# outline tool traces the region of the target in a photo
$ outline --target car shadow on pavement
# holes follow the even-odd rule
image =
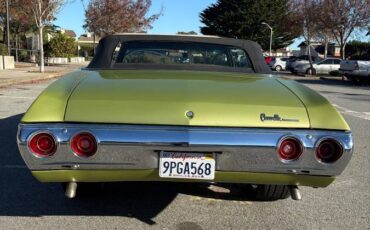
[[[35,180],[26,167],[18,151],[16,140],[17,126],[23,114],[21,114],[0,120],[0,216],[29,216],[33,217],[44,216],[58,216],[62,215],[81,216],[123,216],[135,218],[150,225],[156,224],[152,219],[165,209],[180,194],[185,194],[191,196],[228,200],[252,200],[251,196],[243,191],[234,189],[235,186],[229,185],[221,185],[214,190],[215,186],[203,183],[136,182],[108,183],[104,184],[101,188],[93,190],[77,190],[77,197],[72,200],[65,198],[61,184],[53,183],[41,183]]]

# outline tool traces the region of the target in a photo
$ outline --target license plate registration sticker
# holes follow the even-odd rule
[[[170,152],[169,152],[160,152],[159,171],[159,177],[170,178],[195,179],[213,180],[215,176],[215,159],[213,158],[213,154],[197,153]]]

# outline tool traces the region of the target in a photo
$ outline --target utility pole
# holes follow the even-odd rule
[[[79,38],[77,38],[77,57],[81,56],[79,54],[80,47],[79,44]]]
[[[9,0],[6,0],[6,10],[7,26],[7,41],[8,51],[8,55],[11,55],[10,44],[10,34],[9,30],[10,32],[9,27]]]
[[[95,30],[93,33],[93,56],[95,56],[96,49],[95,44],[96,37],[95,34]]]
[[[269,52],[269,56],[272,56],[272,43],[273,29],[270,25],[264,22],[263,22],[260,24],[266,25],[270,30],[270,43]]]

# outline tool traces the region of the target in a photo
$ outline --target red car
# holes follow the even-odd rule
[[[270,56],[266,56],[265,59],[266,64],[267,64],[268,66],[273,59],[274,58]]]

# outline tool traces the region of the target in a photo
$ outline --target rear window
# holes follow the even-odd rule
[[[303,56],[299,56],[298,59],[303,60],[309,61],[307,60],[309,60],[309,56],[307,55],[301,55]],[[311,56],[312,60],[312,61],[317,62],[321,61],[323,60],[319,57]]]
[[[339,59],[334,59],[334,64],[340,64],[341,60]]]
[[[321,64],[333,64],[333,59],[328,59],[323,61],[322,60]]]
[[[241,68],[251,68],[251,62],[244,50],[236,47],[203,43],[187,42],[158,42],[137,41],[133,42],[128,42],[120,45],[119,53],[113,55],[113,61],[117,64],[155,64],[178,65],[211,65]]]

